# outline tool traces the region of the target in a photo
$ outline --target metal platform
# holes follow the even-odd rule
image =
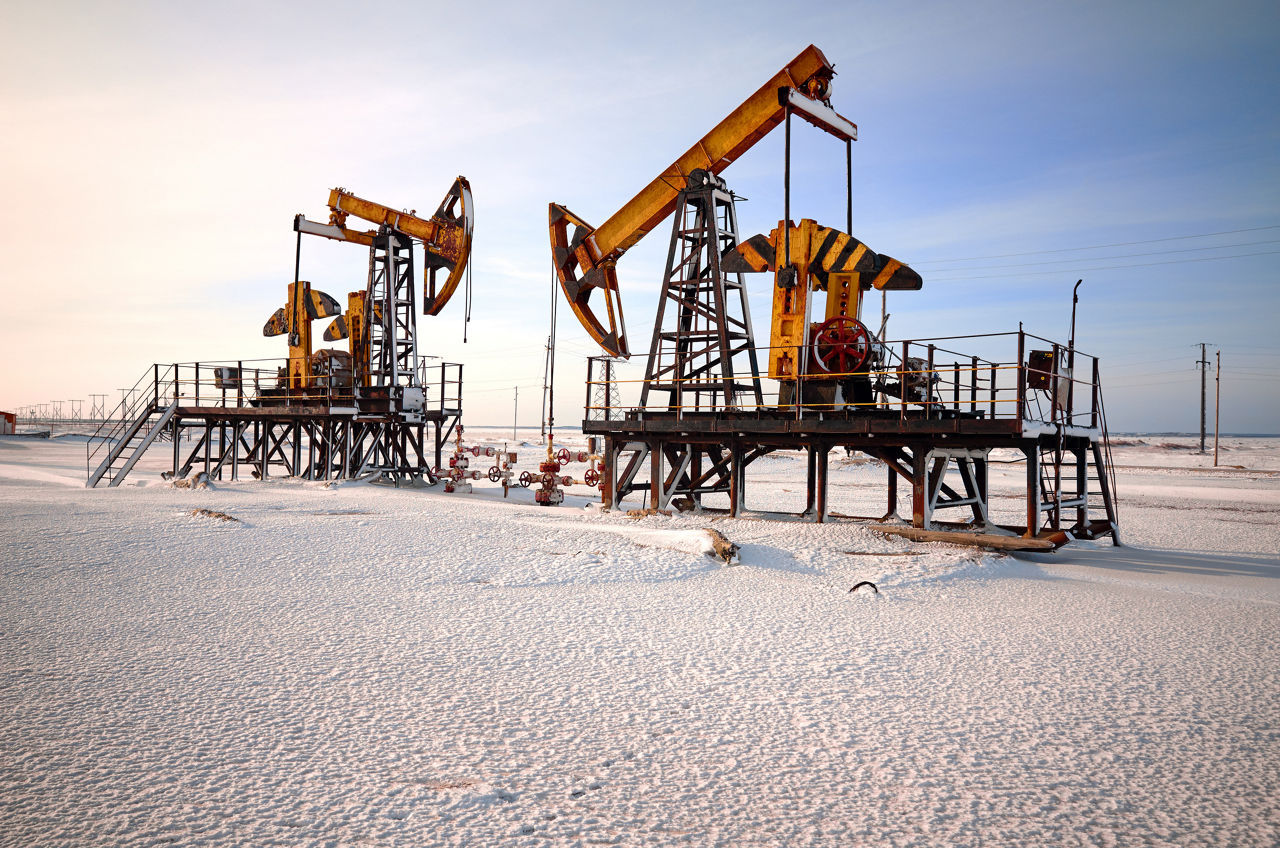
[[[90,439],[86,448],[87,486],[120,485],[142,455],[158,441],[171,443],[172,461],[168,473],[178,478],[203,470],[213,479],[283,476],[314,480],[344,479],[375,473],[396,484],[434,479],[433,469],[440,467],[444,449],[461,417],[462,365],[447,362],[421,369],[421,384],[428,387],[422,408],[406,410],[387,387],[329,386],[319,382],[303,391],[281,389],[275,361],[230,363],[186,363],[155,367],[127,393],[115,413]]]
[[[604,439],[603,504],[610,509],[634,493],[643,495],[652,508],[701,508],[704,494],[727,494],[731,516],[745,510],[746,469],[757,459],[777,450],[804,451],[807,459],[806,519],[820,522],[828,519],[828,453],[839,446],[883,461],[887,469],[885,518],[896,519],[899,477],[911,487],[911,526],[928,532],[948,524],[935,518],[939,510],[960,509],[968,532],[1052,540],[1055,546],[1071,539],[1109,535],[1119,544],[1119,531],[1097,362],[1079,355],[1091,373],[1087,379],[1071,378],[1064,347],[1045,341],[1056,367],[1046,372],[1035,357],[1022,361],[1037,338],[1018,332],[1016,357],[1012,362],[949,353],[939,339],[898,342],[887,350],[901,350],[896,362],[848,377],[866,384],[860,395],[874,399],[857,403],[825,403],[817,393],[780,387],[776,397],[811,399],[711,411],[642,407],[589,410],[582,432]],[[991,517],[987,478],[991,450],[1008,448],[1022,454],[1026,468],[1025,522],[999,524]],[[1089,399],[1076,409],[1075,398]]]

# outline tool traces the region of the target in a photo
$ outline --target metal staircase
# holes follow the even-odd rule
[[[1089,489],[1086,507],[1087,527],[1087,537],[1092,538],[1109,533],[1115,545],[1121,545],[1114,465],[1110,444],[1104,404],[1100,383],[1097,391],[1101,438],[1092,443],[1090,449],[1090,461],[1086,479]]]
[[[1115,498],[1115,479],[1104,406],[1099,385],[1096,389],[1099,437],[1072,437],[1069,441],[1066,432],[1068,420],[1054,414],[1057,433],[1052,443],[1041,442],[1038,448],[1039,492],[1038,503],[1040,518],[1040,529],[1052,531],[1067,529],[1076,538],[1094,539],[1109,534],[1116,545],[1120,545],[1119,524]]]
[[[162,372],[157,364],[128,391],[115,411],[90,437],[86,446],[86,487],[93,488],[105,481],[109,487],[119,486],[151,444],[159,438],[172,419],[178,407],[177,384],[174,366],[170,366]]]

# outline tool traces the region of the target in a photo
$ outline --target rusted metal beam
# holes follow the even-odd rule
[[[777,126],[792,109],[800,112],[805,119],[842,139],[856,137],[856,127],[827,106],[834,69],[817,47],[810,45],[596,229],[560,204],[550,203],[548,221],[554,266],[564,294],[587,333],[611,355],[629,357],[615,266],[619,258],[674,210],[678,195],[696,169],[717,175]],[[595,289],[604,291],[605,313],[602,317],[588,302]],[[806,99],[813,108],[801,111],[792,103],[793,97]],[[793,94],[780,98],[780,89]]]
[[[988,533],[978,533],[956,530],[926,529],[893,525],[873,526],[869,529],[882,534],[901,537],[924,542],[941,542],[965,546],[986,548],[1009,551],[1052,551],[1068,540],[1065,535],[1059,534],[1060,538],[1049,538],[1010,536]]]

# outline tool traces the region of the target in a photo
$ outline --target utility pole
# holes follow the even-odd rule
[[[518,386],[513,388],[514,392],[513,407],[513,434],[512,438],[513,442],[517,439],[518,404],[518,403]]]
[[[1217,365],[1215,379],[1215,429],[1214,452],[1214,467],[1218,467],[1219,443],[1220,411],[1220,390],[1221,368],[1221,352],[1219,349],[1216,353]]]
[[[1200,343],[1201,351],[1201,357],[1196,364],[1200,367],[1201,375],[1200,433],[1200,454],[1205,454],[1206,430],[1206,384],[1208,360],[1206,358],[1206,349],[1207,343]]]

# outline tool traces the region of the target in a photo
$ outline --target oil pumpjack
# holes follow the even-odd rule
[[[903,341],[896,349],[863,322],[861,303],[867,290],[921,290],[922,276],[896,259],[873,251],[852,235],[852,147],[858,127],[830,106],[835,67],[811,44],[597,228],[556,202],[549,205],[549,233],[557,284],[583,327],[609,357],[630,358],[616,267],[625,252],[674,212],[668,256],[638,406],[587,416],[582,432],[606,439],[601,488],[606,509],[633,493],[643,493],[655,509],[675,502],[701,509],[704,494],[726,493],[731,515],[745,508],[746,468],[775,449],[807,452],[808,476],[806,517],[820,522],[827,517],[827,457],[832,446],[860,450],[888,467],[888,518],[896,518],[898,477],[908,479],[912,492],[912,527],[927,534],[943,526],[934,513],[949,507],[967,508],[972,518],[962,526],[986,537],[1019,535],[1028,547],[1056,546],[1070,537],[1119,536],[1095,358],[1092,377],[1073,394],[1093,401],[1086,411],[1069,408],[1076,350],[1052,343],[1050,360],[1024,360],[1026,336],[1020,329],[1014,365],[956,354],[944,372],[935,360],[936,340]],[[790,206],[790,130],[794,115],[844,143],[848,193],[845,232],[805,219],[792,221]],[[719,175],[776,126],[786,123],[784,217],[770,233],[739,240],[734,194]],[[1016,448],[1028,457],[1027,520],[1021,525],[998,525],[990,515],[986,476],[989,451],[997,447]],[[742,274],[769,271],[774,279],[766,371],[760,369]]]
[[[444,447],[461,417],[462,365],[442,362],[428,369],[418,355],[415,250],[421,253],[424,270],[422,308],[426,315],[438,315],[466,276],[473,237],[474,208],[469,182],[459,175],[434,214],[427,218],[372,202],[338,187],[330,192],[327,224],[294,216],[297,245],[294,280],[288,285],[287,302],[266,321],[263,334],[288,338],[287,366],[267,372],[242,362],[156,365],[121,404],[119,414],[91,438],[87,453],[88,485],[119,485],[141,454],[165,432],[175,443],[172,476],[182,478],[198,464],[216,480],[227,470],[234,480],[245,465],[259,478],[273,474],[318,479],[348,478],[373,473],[392,484],[436,480],[432,469],[440,466]],[[345,312],[334,297],[313,288],[300,274],[302,234],[359,244],[370,251],[366,287],[349,293]],[[328,342],[348,339],[347,350],[313,349],[312,320],[333,318],[323,337]],[[183,435],[198,434],[189,453],[179,451]],[[365,231],[348,226],[352,218],[376,225]],[[434,452],[427,438],[427,427],[434,428]]]

